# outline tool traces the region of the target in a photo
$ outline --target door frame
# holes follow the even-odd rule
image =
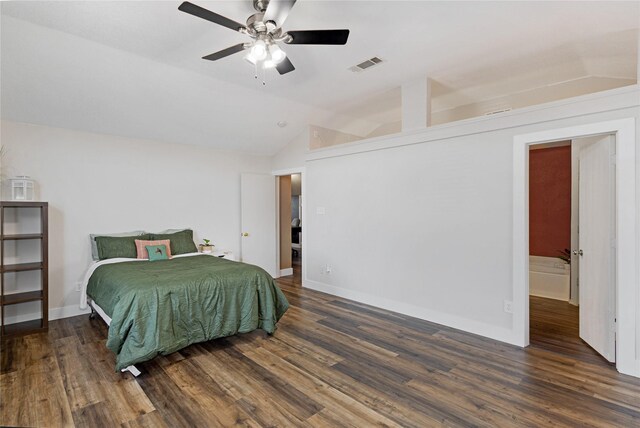
[[[306,171],[306,167],[299,167],[295,168],[291,168],[279,170],[275,170],[271,173],[276,181],[276,193],[278,202],[276,205],[276,218],[279,218],[280,210],[279,197],[280,199],[279,188],[277,184],[278,177],[283,176],[287,176],[293,174],[301,174],[301,179],[302,209],[301,218],[300,218],[302,226],[302,242],[306,242],[306,228],[304,227],[305,223],[306,207],[306,181],[305,177]],[[280,228],[278,220],[276,231],[277,265],[279,268],[280,264]],[[302,274],[301,278],[303,283],[306,277],[306,268],[307,264],[306,251],[302,251]],[[281,269],[278,269],[278,275],[280,276]]]
[[[529,344],[529,148],[533,145],[605,134],[614,134],[616,149],[615,181],[616,190],[616,266],[616,367],[619,372],[640,378],[640,331],[638,327],[640,319],[640,292],[638,282],[640,275],[638,263],[638,238],[636,192],[636,129],[635,118],[627,118],[519,135],[514,136],[513,157],[513,172],[514,176],[513,201],[513,343],[526,348]]]

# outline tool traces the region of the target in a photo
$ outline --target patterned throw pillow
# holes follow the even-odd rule
[[[165,245],[167,249],[167,254],[168,258],[172,258],[172,254],[170,248],[170,240],[135,240],[135,244],[137,252],[137,259],[149,259],[149,255],[146,246]]]
[[[148,253],[150,261],[167,260],[169,259],[167,252],[167,245],[148,245],[145,247]]]

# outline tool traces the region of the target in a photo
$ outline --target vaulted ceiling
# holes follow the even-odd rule
[[[285,29],[350,28],[351,35],[347,46],[283,46],[297,70],[282,77],[271,69],[265,87],[253,78],[254,70],[239,54],[216,62],[203,61],[200,57],[246,40],[246,36],[178,11],[179,1],[110,2],[2,2],[1,65],[2,118],[74,129],[272,155],[311,124],[342,123],[345,128],[375,127],[383,118],[365,101],[371,97],[380,103],[398,96],[392,90],[405,81],[428,75],[436,82],[435,109],[445,109],[573,79],[592,76],[629,80],[636,78],[639,5],[635,2],[479,2],[321,1],[299,0],[285,23]],[[193,1],[241,23],[254,12],[250,1]],[[374,55],[384,59],[384,63],[364,73],[352,73],[348,68]],[[282,129],[275,124],[285,120],[289,125]]]

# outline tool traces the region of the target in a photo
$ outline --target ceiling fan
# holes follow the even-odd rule
[[[214,61],[242,51],[249,50],[248,54],[245,58],[257,67],[260,66],[265,69],[274,67],[282,75],[295,70],[295,68],[283,50],[278,46],[278,42],[289,44],[320,45],[345,45],[349,35],[349,29],[285,31],[281,28],[285,21],[296,0],[253,0],[253,6],[257,12],[249,17],[244,25],[189,2],[185,1],[179,6],[179,10],[247,35],[253,39],[252,41],[238,44],[203,57],[203,59]]]

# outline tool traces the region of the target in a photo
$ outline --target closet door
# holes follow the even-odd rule
[[[273,277],[277,277],[276,216],[276,179],[273,175],[265,174],[242,173],[241,181],[241,261],[259,266],[266,270]]]

